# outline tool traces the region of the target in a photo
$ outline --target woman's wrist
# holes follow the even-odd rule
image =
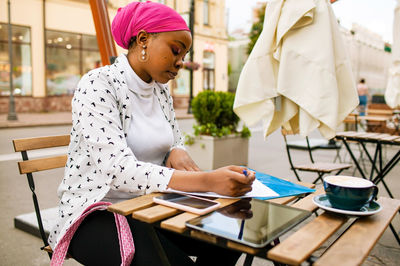
[[[211,172],[195,171],[185,171],[175,170],[169,182],[168,187],[178,190],[190,192],[195,192],[193,191],[201,192],[205,192],[210,191],[210,184]]]

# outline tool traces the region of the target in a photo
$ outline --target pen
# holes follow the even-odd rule
[[[244,227],[245,219],[242,219],[239,233],[238,238],[238,239],[242,239]]]
[[[244,227],[245,220],[243,219],[242,219],[239,233],[238,238],[238,239],[242,239]],[[248,174],[248,173],[246,169],[245,170],[244,168],[243,173],[247,178]]]

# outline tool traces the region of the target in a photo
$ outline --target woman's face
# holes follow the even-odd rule
[[[128,57],[131,65],[140,78],[147,82],[154,80],[161,83],[166,83],[170,80],[175,78],[178,72],[183,66],[183,62],[192,44],[192,40],[190,32],[186,31],[175,31],[171,32],[166,32],[153,35],[142,32],[138,34],[135,49]],[[146,45],[146,57],[145,61],[139,59],[142,55],[143,45]]]

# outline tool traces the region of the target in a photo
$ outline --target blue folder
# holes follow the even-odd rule
[[[283,197],[292,196],[308,193],[311,193],[315,191],[315,189],[311,189],[307,187],[296,184],[279,178],[263,173],[254,170],[252,170],[256,172],[256,177],[259,181],[273,190],[277,193],[279,194],[279,196],[258,198],[264,200]]]

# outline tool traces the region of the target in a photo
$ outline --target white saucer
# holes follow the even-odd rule
[[[317,195],[313,197],[313,201],[316,205],[322,209],[333,212],[343,214],[357,216],[366,216],[371,215],[377,213],[382,210],[382,208],[376,201],[372,201],[364,206],[358,211],[354,211],[335,208],[331,205],[328,199],[326,194],[320,194],[322,195]]]

